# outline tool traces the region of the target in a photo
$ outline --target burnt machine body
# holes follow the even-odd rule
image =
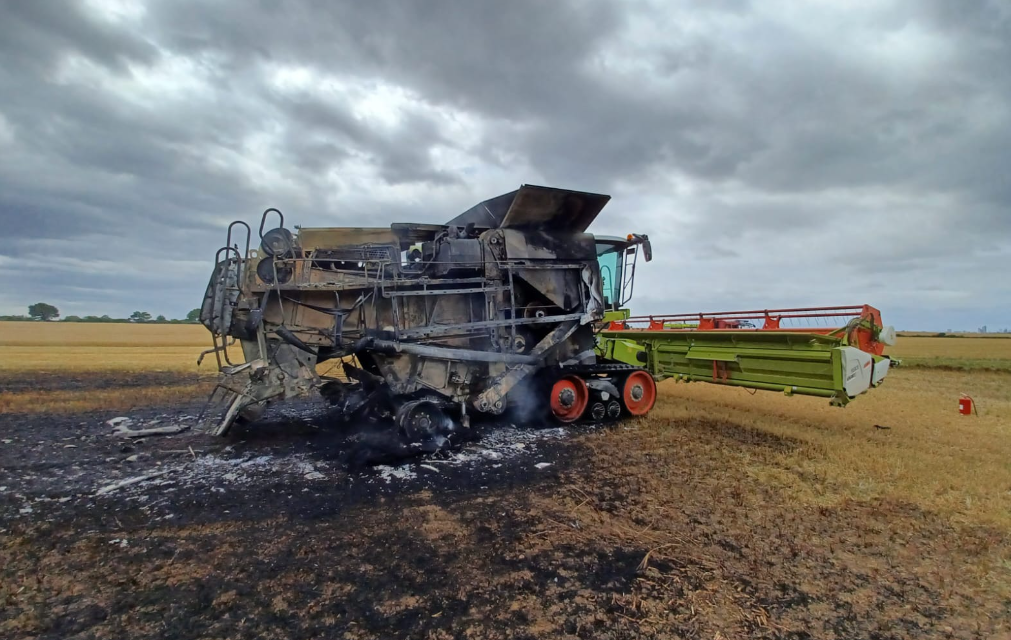
[[[650,257],[645,235],[602,241],[586,231],[610,196],[525,185],[518,190],[481,203],[444,224],[394,224],[387,228],[285,228],[283,215],[273,208],[264,213],[259,226],[260,247],[250,251],[250,228],[243,222],[231,223],[226,245],[220,249],[201,309],[201,321],[212,333],[222,375],[214,394],[213,433],[224,434],[237,419],[255,419],[268,402],[302,396],[317,388],[346,418],[393,424],[407,438],[436,447],[457,429],[467,428],[471,417],[543,407],[563,421],[641,411],[640,405],[623,406],[621,395],[635,366],[596,362],[594,332],[607,309],[616,309],[630,291],[638,247]],[[241,343],[243,362],[229,361],[229,339]],[[237,229],[244,229],[245,252],[232,237]],[[276,218],[279,226],[265,231],[264,226]],[[600,255],[612,256],[602,271]]]

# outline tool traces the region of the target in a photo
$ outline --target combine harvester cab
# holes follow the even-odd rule
[[[599,333],[598,356],[612,360],[642,363],[659,380],[669,378],[691,382],[695,381],[829,398],[832,404],[842,406],[857,396],[882,383],[894,362],[884,354],[884,348],[895,343],[895,330],[882,324],[880,311],[868,305],[842,307],[824,307],[631,317],[622,312],[610,314],[605,329]]]
[[[239,419],[255,420],[269,402],[305,396],[316,389],[331,401],[345,419],[364,424],[393,425],[409,443],[437,449],[475,416],[497,416],[510,409],[537,420],[549,411],[562,422],[647,413],[656,397],[654,379],[639,363],[597,363],[595,335],[608,308],[617,308],[614,291],[604,293],[596,238],[586,231],[610,198],[605,195],[525,185],[517,190],[481,203],[444,224],[396,224],[382,228],[285,228],[282,212],[269,208],[259,222],[259,248],[250,250],[251,228],[239,220],[229,226],[226,244],[218,252],[199,316],[210,332],[221,374],[206,415],[209,430],[221,436]],[[633,259],[646,237],[622,241],[622,259]],[[230,361],[229,343],[240,343],[243,360]]]

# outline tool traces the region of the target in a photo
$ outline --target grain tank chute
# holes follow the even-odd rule
[[[636,365],[597,363],[594,332],[607,309],[617,309],[630,293],[635,261],[640,246],[649,259],[649,243],[645,235],[600,242],[586,231],[610,196],[530,185],[481,203],[444,224],[394,224],[387,228],[286,228],[280,211],[267,209],[259,224],[260,247],[250,251],[251,228],[239,221],[230,226],[226,245],[220,249],[201,309],[201,322],[212,332],[221,375],[212,398],[220,409],[210,430],[223,435],[238,418],[254,419],[269,402],[302,396],[317,388],[347,418],[395,425],[406,439],[438,448],[455,430],[468,427],[471,416],[498,415],[510,409],[536,414],[545,409],[562,421],[646,413],[657,395],[652,376]],[[230,362],[228,340],[240,342],[244,361]],[[245,229],[245,252],[231,238],[236,229]],[[614,266],[603,270],[597,257],[614,253]],[[264,229],[276,217],[278,227]]]

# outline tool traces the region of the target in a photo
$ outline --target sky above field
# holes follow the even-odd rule
[[[640,269],[632,309],[639,314],[834,304],[874,304],[899,328],[933,330],[1011,327],[1011,10],[1006,2],[671,1],[589,2],[216,1],[79,1],[6,2],[0,10],[0,313],[25,313],[28,304],[46,300],[68,314],[126,315],[137,309],[179,318],[199,303],[228,221],[239,218],[254,224],[265,207],[280,207],[289,223],[313,226],[387,225],[392,222],[443,222],[481,200],[532,183],[607,193],[614,197],[591,230],[604,234],[648,233],[656,259]]]

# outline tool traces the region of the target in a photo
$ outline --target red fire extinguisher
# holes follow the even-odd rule
[[[977,416],[978,414],[975,408],[975,404],[972,398],[966,394],[962,394],[959,400],[959,413],[962,415],[972,415],[975,411]]]

